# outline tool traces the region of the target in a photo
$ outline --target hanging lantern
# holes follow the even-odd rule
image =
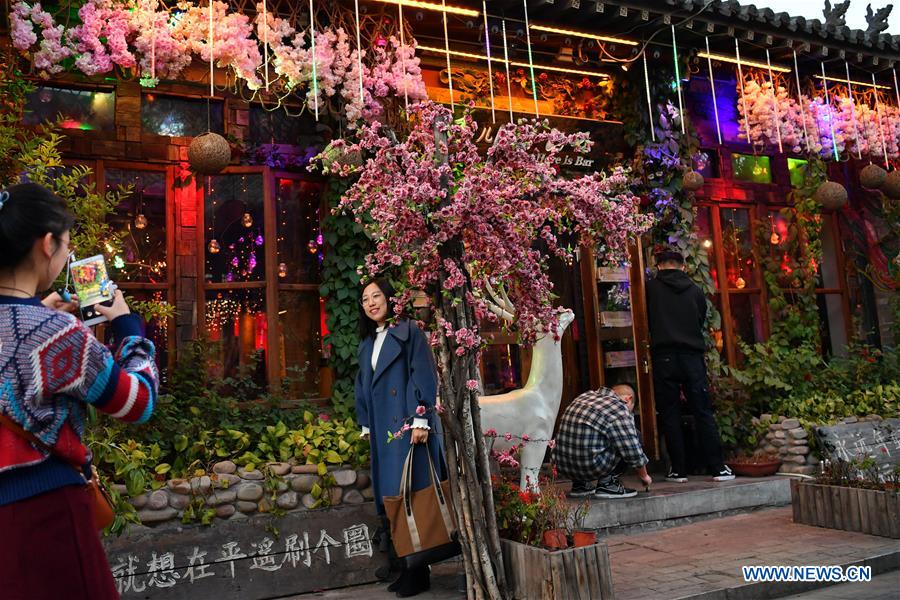
[[[881,188],[883,193],[890,198],[895,199],[900,199],[900,171],[894,170],[887,174]]]
[[[212,239],[208,245],[208,252],[211,254],[216,254],[220,252],[221,248],[219,243],[216,239]]]
[[[695,171],[691,170],[684,174],[682,184],[682,186],[685,191],[692,192],[696,191],[702,188],[704,184],[704,179],[702,175]]]
[[[192,169],[197,173],[206,174],[217,174],[228,165],[231,159],[231,149],[226,139],[217,133],[209,132],[195,137],[188,148],[188,159]]]
[[[860,171],[859,179],[862,186],[868,189],[879,189],[884,183],[888,173],[882,168],[874,164],[869,164]]]
[[[278,264],[278,277],[281,278],[286,278],[287,276],[287,268],[286,263],[282,262]]]
[[[814,195],[814,199],[826,210],[837,210],[844,206],[848,200],[848,194],[844,186],[836,182],[830,181],[826,181],[819,185]]]
[[[241,222],[244,227],[248,228],[252,227],[253,223],[253,217],[249,212],[245,212],[242,216]]]
[[[148,221],[147,217],[143,213],[136,215],[134,222],[135,228],[139,230],[143,230],[147,227]]]

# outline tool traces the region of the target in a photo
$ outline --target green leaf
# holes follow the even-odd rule
[[[317,469],[318,475],[323,476],[327,473],[327,465],[323,462],[319,462],[317,466]]]

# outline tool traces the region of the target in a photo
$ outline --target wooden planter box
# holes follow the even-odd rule
[[[794,479],[791,483],[791,490],[793,517],[794,522],[823,527],[858,532],[892,538],[900,539],[900,493],[801,482]]]
[[[532,600],[570,599],[605,600],[614,598],[609,557],[606,542],[600,542],[589,546],[552,551],[507,540],[501,538],[501,545],[507,582],[514,598]]]

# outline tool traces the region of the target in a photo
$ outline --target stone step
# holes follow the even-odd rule
[[[687,524],[696,520],[725,516],[766,507],[784,506],[790,503],[789,477],[777,476],[758,478],[738,478],[728,482],[713,482],[710,477],[692,478],[686,483],[665,483],[663,474],[654,477],[654,483],[649,493],[641,491],[636,497],[619,499],[593,499],[585,521],[585,526],[608,534],[641,532],[670,526]],[[626,487],[643,490],[641,482],[635,476],[624,476],[621,481]]]

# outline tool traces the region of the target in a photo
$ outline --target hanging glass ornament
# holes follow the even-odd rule
[[[249,212],[245,212],[242,217],[241,222],[244,227],[248,228],[252,227],[253,223],[253,217]]]
[[[134,222],[135,228],[141,230],[145,229],[148,224],[148,220],[146,216],[141,213],[136,216]]]
[[[770,243],[773,245],[777,245],[781,242],[779,234],[777,232],[773,231],[770,237]]]
[[[282,262],[278,264],[278,277],[281,278],[286,278],[287,276],[287,268],[286,263]]]
[[[735,286],[737,289],[741,289],[745,288],[746,284],[744,278],[739,276],[736,280],[735,282]]]
[[[310,240],[308,243],[308,250],[310,254],[316,254],[318,251],[318,245],[317,245],[315,240]]]
[[[208,250],[210,254],[216,254],[220,252],[221,248],[219,243],[216,239],[212,239],[208,245]]]

